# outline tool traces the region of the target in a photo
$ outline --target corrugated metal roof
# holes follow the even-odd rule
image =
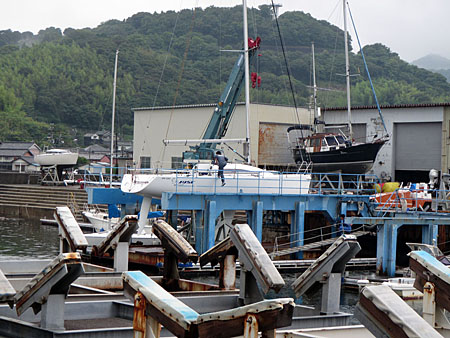
[[[154,110],[175,109],[197,108],[208,107],[214,107],[218,104],[216,103],[210,103],[206,104],[198,104],[186,105],[168,106],[148,107],[144,107],[132,108],[132,112],[137,111]],[[261,105],[280,107],[290,107],[294,108],[294,106],[277,104],[260,103],[256,102],[253,102],[250,104]],[[245,105],[245,102],[239,102],[235,104],[238,105]],[[301,108],[307,108],[305,107],[298,107]]]
[[[146,107],[142,107],[132,108],[132,111],[158,110],[173,109],[197,108],[208,107],[215,107],[217,103],[210,103],[206,104],[196,104],[188,105],[168,106]],[[445,102],[443,103],[437,103],[415,104],[382,105],[379,107],[382,109],[410,108],[440,107],[450,107],[450,102]],[[351,108],[352,110],[371,109],[377,109],[377,105],[363,105],[361,106],[352,106]],[[322,111],[332,111],[347,110],[347,105],[342,107],[328,107],[322,108]],[[259,105],[275,106],[284,107],[290,107],[294,108],[295,107],[290,105],[272,104],[264,103],[252,102],[252,104]],[[244,102],[239,102],[235,105],[244,105]],[[308,109],[308,107],[301,106],[300,108]]]
[[[0,149],[8,149],[23,150],[27,150],[36,144],[33,142],[1,142],[0,145]]]
[[[388,109],[409,108],[417,108],[438,107],[450,107],[450,102],[445,102],[447,103],[438,103],[416,104],[409,104],[387,105],[381,105],[380,108],[383,109]],[[373,109],[377,109],[377,105],[369,105],[371,106],[365,105],[367,106],[352,106],[351,108],[352,110]],[[334,111],[347,110],[347,106],[343,106],[345,107],[334,107],[322,108],[322,111]]]
[[[5,157],[20,157],[26,153],[28,153],[28,150],[26,149],[0,149],[0,156]]]

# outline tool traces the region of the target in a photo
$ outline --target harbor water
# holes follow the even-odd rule
[[[53,258],[58,255],[59,248],[58,237],[58,231],[57,227],[40,225],[39,221],[33,221],[21,219],[12,219],[0,218],[0,260],[19,259],[36,259]]]
[[[58,237],[58,230],[56,226],[41,225],[39,221],[35,222],[21,219],[8,219],[2,218],[0,221],[1,232],[0,241],[0,260],[6,260],[47,259],[51,259],[58,255],[59,248]],[[341,311],[349,313],[353,313],[359,297],[358,292],[354,290],[343,289],[341,295]],[[285,297],[289,297],[296,298],[290,286],[299,274],[287,273],[282,275],[287,285],[277,294],[270,292],[268,298]],[[307,305],[318,306],[320,303],[320,289],[308,293],[296,300],[297,303]],[[193,279],[208,283],[217,284],[218,280],[212,276],[201,276]],[[239,285],[239,278],[237,281],[237,288]]]

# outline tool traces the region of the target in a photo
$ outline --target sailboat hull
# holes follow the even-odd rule
[[[190,193],[195,194],[200,193],[213,194],[217,193],[232,194],[293,194],[297,195],[302,194],[308,194],[311,177],[309,174],[285,174],[263,170],[258,168],[240,164],[229,164],[225,167],[224,174],[226,185],[222,187],[221,180],[217,174],[217,167],[215,166],[210,170],[186,170],[174,171],[161,174],[128,174],[124,175],[121,186],[122,191],[128,193],[134,193],[148,197],[161,197],[163,192],[169,192]]]
[[[373,166],[379,151],[386,141],[380,140],[375,142],[353,145],[349,147],[334,150],[306,153],[305,149],[295,148],[293,150],[294,159],[296,163],[300,163],[304,160],[313,162],[313,172],[339,172],[353,174],[363,174],[369,171]]]

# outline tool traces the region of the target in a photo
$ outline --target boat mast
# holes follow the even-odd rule
[[[352,127],[351,122],[351,110],[350,87],[350,77],[349,62],[348,39],[346,11],[346,1],[348,0],[343,0],[343,9],[344,31],[345,53],[346,70],[345,74],[346,78],[347,94],[347,103],[348,121],[348,125],[349,133],[348,138],[352,141],[353,135]]]
[[[115,108],[116,90],[117,72],[118,58],[119,50],[116,50],[115,63],[114,73],[113,90],[113,95],[112,112],[112,116],[111,137],[111,143],[110,164],[110,188],[112,188],[113,174],[113,163],[114,141],[114,136],[115,114]]]
[[[320,117],[318,116],[317,97],[317,87],[316,83],[315,64],[315,53],[314,42],[312,42],[312,62],[313,82],[313,95],[314,115],[314,131],[318,133],[316,121]]]
[[[250,120],[250,106],[249,83],[249,65],[248,42],[248,34],[247,11],[247,1],[243,0],[243,26],[244,44],[244,48],[245,76],[245,96],[246,118],[246,136],[248,151],[247,163],[251,165],[251,155],[250,134],[250,130],[249,126]]]

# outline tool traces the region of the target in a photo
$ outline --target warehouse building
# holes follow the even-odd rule
[[[390,139],[381,149],[373,168],[373,173],[384,179],[405,182],[427,182],[429,170],[433,168],[449,174],[450,163],[449,159],[450,153],[450,103],[442,103],[440,104],[394,105],[381,107],[383,116]],[[372,141],[374,137],[383,135],[383,127],[376,106],[363,106],[361,107],[352,107],[352,125],[355,131],[355,140],[360,141]],[[322,111],[326,125],[342,125],[347,123],[347,107],[342,108],[327,108]]]
[[[190,149],[188,145],[164,145],[162,140],[184,140],[201,139],[215,108],[216,104],[207,104],[203,105],[194,105],[170,107],[140,108],[134,108],[134,150],[133,157],[134,165],[138,168],[181,168],[182,152]],[[310,122],[310,115],[308,110],[301,108],[297,108],[297,114],[294,107],[263,104],[250,104],[250,151],[252,163],[261,167],[271,168],[284,164],[294,163],[288,143],[287,128],[294,124]],[[241,139],[246,137],[246,110],[244,104],[237,104],[225,139]],[[224,144],[219,144],[217,148],[223,150],[230,161],[243,161],[239,156]],[[244,155],[244,144],[228,144],[239,154]]]

